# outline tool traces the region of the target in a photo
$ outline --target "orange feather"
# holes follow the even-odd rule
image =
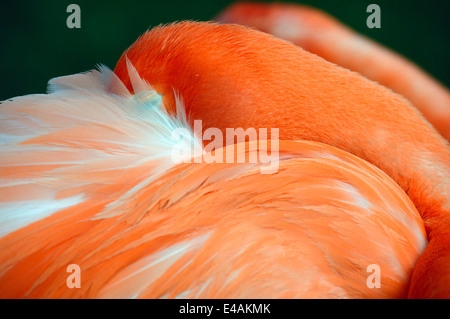
[[[358,72],[366,77],[383,85],[404,96],[414,104],[434,126],[440,134],[450,141],[450,91],[430,76],[416,65],[396,53],[353,31],[322,11],[303,5],[275,3],[237,2],[226,9],[217,17],[218,21],[225,23],[235,23],[253,27],[291,42],[334,63],[354,71]]]
[[[122,56],[113,72],[106,69],[51,80],[49,94],[25,96],[3,102],[0,111],[0,148],[0,298],[389,298],[450,296],[449,145],[408,101],[384,87],[270,35],[240,26],[193,22],[182,22],[156,28],[140,37]],[[272,174],[261,174],[262,162],[237,163],[236,158],[244,153],[248,159],[263,149],[258,141],[246,141],[214,150],[215,157],[225,159],[232,152],[234,163],[205,163],[206,152],[192,126],[194,120],[203,120],[203,129],[216,127],[226,134],[226,128],[280,128],[278,169]],[[67,287],[67,266],[74,263],[81,267],[81,288]],[[381,288],[370,288],[367,282],[369,265],[380,266]],[[187,139],[180,144],[170,133],[184,128]],[[178,145],[186,162],[175,162],[171,153]],[[202,154],[192,153],[192,147],[202,149]]]
[[[426,251],[434,256],[432,263],[437,263],[431,272],[426,252],[416,269],[421,278],[427,278],[436,295],[450,295],[450,273],[447,269],[450,261],[449,246],[439,244],[448,242],[450,207],[450,149],[448,144],[407,100],[386,88],[368,80],[357,74],[330,63],[296,46],[261,32],[235,25],[223,25],[186,22],[156,28],[140,37],[122,56],[114,71],[129,89],[130,83],[125,68],[125,60],[129,59],[142,77],[150,83],[162,96],[169,110],[173,109],[173,89],[184,98],[187,112],[192,119],[202,119],[204,128],[217,127],[225,131],[226,127],[259,128],[276,127],[280,129],[280,140],[309,140],[321,142],[344,150],[371,162],[392,177],[404,190],[415,204],[425,223],[431,241]],[[413,285],[414,290],[421,289]]]

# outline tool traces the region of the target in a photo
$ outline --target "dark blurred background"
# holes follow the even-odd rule
[[[159,24],[182,20],[209,20],[234,1],[229,0],[189,1],[174,0],[120,1],[116,0],[102,1],[69,0],[51,1],[8,1],[2,0],[0,5],[1,43],[0,57],[1,71],[0,100],[20,95],[45,92],[48,80],[53,77],[81,72],[92,69],[99,63],[105,64],[112,69],[123,51],[141,34],[150,28]],[[354,29],[391,48],[416,63],[448,87],[450,87],[450,0],[305,0],[297,2],[320,8]],[[66,11],[67,6],[72,3],[78,4],[81,8],[81,29],[68,29],[65,21],[69,15]],[[369,29],[366,25],[366,20],[369,14],[365,10],[370,3],[378,4],[381,8],[381,29]]]

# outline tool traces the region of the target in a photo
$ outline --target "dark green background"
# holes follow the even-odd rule
[[[209,20],[233,1],[179,1],[171,0],[83,1],[79,0],[59,1],[4,1],[0,3],[1,43],[0,57],[1,71],[0,100],[24,94],[45,92],[48,80],[53,77],[86,71],[101,63],[113,68],[120,55],[143,32],[153,26],[178,20]],[[449,38],[450,22],[450,1],[446,0],[388,0],[303,0],[302,3],[321,8],[356,30],[395,50],[416,63],[450,88],[450,69],[449,65],[450,49]],[[369,3],[375,3],[381,6],[382,29],[367,29],[366,24],[366,9]],[[70,3],[77,3],[81,8],[81,29],[67,29],[66,20],[69,14],[65,10]]]

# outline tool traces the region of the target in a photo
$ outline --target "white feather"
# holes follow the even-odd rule
[[[48,94],[31,95],[14,98],[0,104],[0,193],[10,187],[24,185],[39,188],[44,180],[51,190],[45,193],[43,198],[27,198],[27,194],[20,196],[22,200],[6,199],[0,203],[0,237],[68,207],[89,199],[92,194],[79,193],[67,198],[57,197],[60,191],[78,186],[114,183],[127,174],[127,170],[143,164],[153,168],[135,184],[125,183],[121,193],[111,194],[112,200],[103,214],[97,217],[106,217],[116,208],[130,200],[133,194],[153,181],[155,177],[177,164],[171,158],[174,147],[179,147],[180,141],[172,137],[172,132],[177,129],[182,129],[189,133],[189,138],[181,142],[187,144],[180,149],[186,152],[185,157],[191,156],[192,145],[201,148],[201,143],[194,135],[187,121],[181,98],[177,97],[177,115],[169,115],[162,104],[161,96],[142,79],[128,60],[129,71],[136,95],[131,94],[113,72],[102,65],[98,70],[52,79],[49,83]],[[94,172],[111,171],[111,177],[97,181]],[[24,167],[23,171],[17,171],[12,175],[13,167],[20,165]],[[37,168],[39,172],[33,173],[30,167]],[[44,142],[32,140],[42,137]],[[158,164],[148,165],[156,160]]]

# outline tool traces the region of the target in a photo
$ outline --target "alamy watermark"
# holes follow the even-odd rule
[[[67,277],[66,282],[67,287],[71,289],[76,288],[81,288],[81,269],[79,265],[75,264],[71,264],[67,266],[66,271],[71,274]]]
[[[179,141],[172,150],[171,156],[173,163],[257,163],[261,164],[260,168],[261,174],[272,174],[278,172],[279,162],[279,128],[260,128],[257,130],[254,128],[225,128],[225,138],[221,129],[212,127],[208,128],[203,132],[202,125],[202,120],[194,120],[194,134],[203,141],[211,141],[203,147],[191,142],[191,132],[186,128],[178,128],[172,131],[172,139]],[[250,147],[248,153],[244,152],[246,147]],[[232,147],[223,148],[228,145],[236,145]],[[245,141],[254,142],[246,144]]]
[[[379,265],[375,264],[372,264],[367,267],[366,271],[372,274],[367,277],[366,284],[368,288],[381,288],[381,269]]]
[[[79,5],[75,4],[71,4],[67,6],[66,12],[71,14],[67,17],[66,22],[67,27],[71,29],[76,28],[81,28],[81,10]]]
[[[371,4],[367,6],[366,12],[371,13],[367,18],[366,23],[367,27],[371,29],[376,28],[381,28],[381,9],[379,5],[375,4]]]

